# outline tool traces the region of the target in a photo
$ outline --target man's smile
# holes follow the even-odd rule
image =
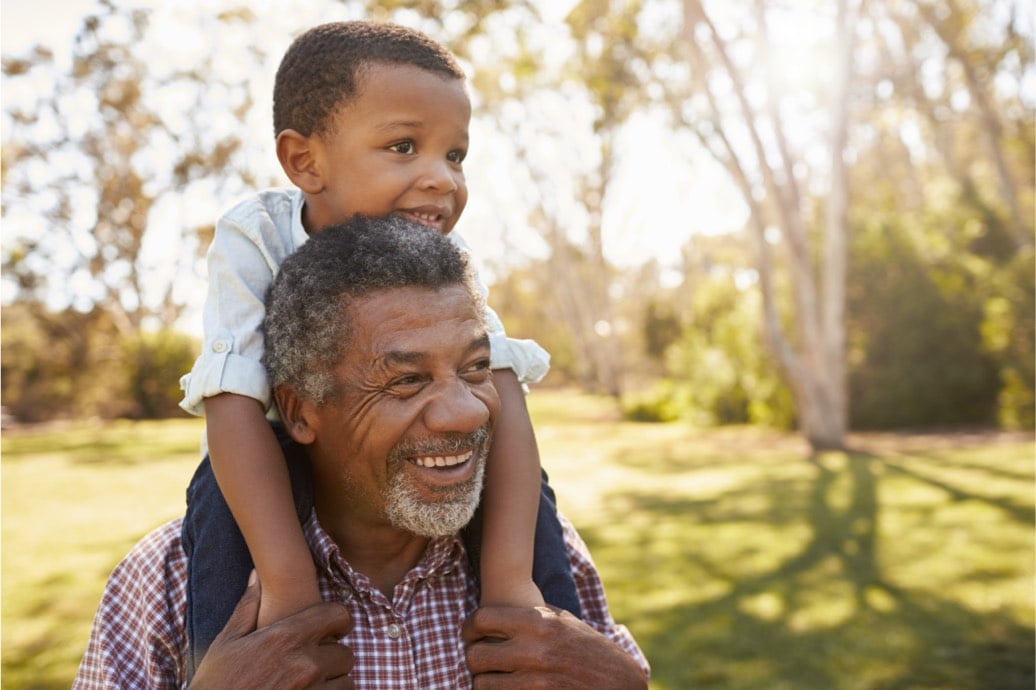
[[[389,455],[389,461],[400,469],[409,468],[409,474],[416,478],[429,490],[436,491],[461,484],[470,480],[487,453],[490,434],[488,428],[483,426],[473,432],[465,434],[453,434],[440,439],[404,442],[397,446]]]
[[[410,462],[421,467],[429,468],[438,467],[450,467],[467,462],[473,456],[473,451],[469,451],[456,455],[445,455],[416,457],[408,459]]]

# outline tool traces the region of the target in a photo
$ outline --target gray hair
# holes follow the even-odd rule
[[[264,324],[265,350],[263,359],[273,387],[289,384],[302,396],[320,404],[334,397],[335,391],[333,371],[350,345],[351,328],[348,307],[354,300],[375,291],[406,287],[436,289],[459,284],[469,292],[480,314],[484,313],[484,300],[476,287],[466,255],[445,237],[433,229],[395,216],[372,218],[357,215],[345,223],[328,227],[317,233],[296,252],[284,261],[267,295]]]

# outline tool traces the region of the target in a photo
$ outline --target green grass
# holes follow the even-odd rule
[[[678,424],[652,425],[621,422],[607,401],[572,394],[538,392],[529,398],[543,457],[563,509],[584,535],[603,575],[615,616],[630,628],[653,663],[653,690],[715,689],[734,690],[1011,690],[1034,687],[1034,446],[1032,438],[976,434],[853,436],[853,452],[810,457],[804,444],[793,435],[748,428],[694,430]],[[5,433],[3,441],[3,688],[68,688],[108,571],[142,532],[181,511],[201,429],[196,421],[72,428],[45,434]]]
[[[69,688],[88,636],[91,621],[109,571],[145,531],[183,512],[185,488],[198,461],[198,451],[203,425],[198,419],[177,421],[74,426],[40,433],[4,432],[2,446],[2,652],[2,684],[4,688]]]

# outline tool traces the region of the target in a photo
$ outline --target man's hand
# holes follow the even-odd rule
[[[509,607],[483,607],[476,611],[463,625],[463,638],[467,647],[467,662],[474,679],[474,690],[546,689],[559,690],[643,690],[647,688],[647,679],[637,663],[616,644],[569,613],[552,607],[521,608]]]
[[[353,652],[336,641],[351,629],[352,623],[348,610],[340,604],[324,602],[312,606],[260,630],[256,630],[260,601],[260,587],[253,574],[253,578],[224,629],[213,642],[198,669],[190,686],[191,690],[300,690],[304,688],[329,688],[351,690],[355,687],[348,675],[354,664]]]

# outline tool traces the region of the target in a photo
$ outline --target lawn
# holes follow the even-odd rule
[[[562,507],[588,541],[604,578],[615,615],[632,630],[653,664],[653,690],[715,689],[732,690],[1032,690],[1034,684],[1034,438],[978,433],[854,435],[851,452],[812,456],[795,435],[748,428],[697,430],[678,424],[638,424],[619,421],[607,401],[565,393],[537,392],[529,398],[545,464]],[[200,424],[188,421],[74,427],[37,433],[5,430],[2,451],[2,683],[4,688],[68,688],[108,571],[144,531],[183,511],[183,490],[194,467]]]

